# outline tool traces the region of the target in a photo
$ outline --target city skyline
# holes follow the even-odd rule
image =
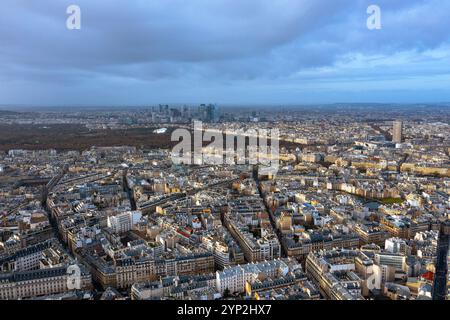
[[[3,0],[0,12],[0,304],[12,304],[16,315],[25,304],[51,300],[86,306],[109,301],[108,310],[129,318],[137,305],[186,319],[238,316],[269,316],[306,309],[348,315],[351,310],[344,304],[316,308],[330,300],[381,303],[388,300],[450,301],[450,18],[450,1],[428,0],[205,0]],[[385,317],[387,309],[377,308],[379,317]]]

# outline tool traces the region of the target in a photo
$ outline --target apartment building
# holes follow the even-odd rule
[[[4,274],[0,274],[0,300],[11,299],[21,299],[39,296],[69,292],[73,289],[68,284],[69,276],[66,266],[60,267],[28,271],[24,271]],[[90,290],[92,287],[91,275],[81,267],[80,286],[80,290]]]

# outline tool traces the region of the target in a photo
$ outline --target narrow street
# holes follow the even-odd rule
[[[258,192],[263,202],[267,212],[268,212],[270,221],[273,229],[279,241],[281,250],[281,257],[285,258],[287,255],[284,248],[282,244],[282,237],[281,233],[278,229],[272,215],[271,210],[267,205],[265,201],[264,200],[264,196],[262,193],[261,188],[260,181],[257,177],[254,177],[255,181],[257,184],[258,188]]]

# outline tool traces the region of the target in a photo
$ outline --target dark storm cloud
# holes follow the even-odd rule
[[[208,0],[73,0],[69,1],[41,0],[3,0],[0,15],[0,98],[0,103],[61,104],[80,103],[84,104],[121,102],[130,104],[163,101],[198,101],[204,99],[227,102],[243,100],[266,101],[267,90],[273,92],[272,100],[282,99],[294,102],[306,98],[304,88],[309,88],[310,92],[324,92],[332,97],[343,90],[343,85],[359,88],[360,79],[365,79],[367,87],[382,92],[392,90],[393,76],[398,90],[413,86],[411,79],[421,82],[426,78],[429,90],[440,89],[441,78],[450,74],[449,58],[450,22],[447,16],[450,9],[450,3],[434,0],[367,1],[363,0]],[[382,8],[382,30],[372,32],[366,28],[366,7],[373,2]],[[66,7],[71,4],[79,5],[82,13],[82,30],[66,30]]]

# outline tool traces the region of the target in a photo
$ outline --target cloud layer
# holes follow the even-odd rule
[[[3,0],[0,12],[0,104],[55,105],[143,105],[157,103],[193,103],[204,101],[223,103],[323,103],[340,101],[357,102],[417,102],[450,101],[450,2],[437,0],[332,0],[248,0],[244,1],[220,0],[87,0],[55,1]],[[382,13],[382,30],[368,30],[366,7],[376,2]],[[81,30],[67,30],[66,25],[66,9],[72,3],[81,7]]]

